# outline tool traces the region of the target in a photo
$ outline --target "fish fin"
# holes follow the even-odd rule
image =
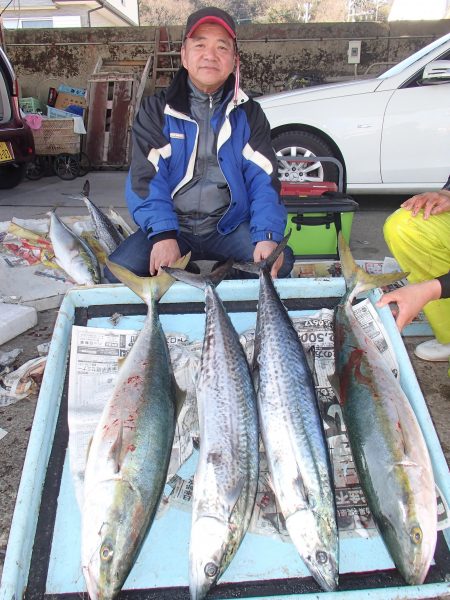
[[[231,257],[230,259],[207,275],[196,274],[182,270],[169,267],[163,267],[164,270],[176,279],[194,287],[205,290],[207,286],[212,284],[215,287],[221,282],[231,269],[234,261]]]
[[[339,403],[341,403],[340,396],[340,387],[339,378],[336,372],[332,373],[334,374],[328,375],[328,379],[333,390]]]
[[[317,379],[316,375],[315,362],[315,350],[314,346],[312,346],[307,350],[303,349],[306,361],[306,363],[313,378],[315,380]],[[302,347],[304,346],[301,343]]]
[[[167,272],[163,272],[159,275],[152,277],[142,277],[135,274],[124,267],[112,262],[107,257],[106,264],[113,274],[126,285],[149,305],[153,300],[158,301],[170,287],[174,282],[175,279]],[[190,258],[190,253],[178,260],[175,264],[177,268],[182,269],[186,266]]]
[[[233,511],[239,499],[246,484],[246,477],[241,477],[236,483],[234,487],[226,492],[226,501],[230,508],[230,512]]]
[[[352,296],[356,297],[359,293],[379,287],[383,287],[395,282],[406,277],[409,274],[405,272],[399,272],[375,275],[369,274],[356,264],[351,253],[350,248],[342,232],[339,232],[338,239],[339,254],[341,263],[342,271],[346,284],[347,290],[353,290]]]
[[[122,420],[117,427],[117,434],[109,450],[107,459],[109,464],[112,466],[114,474],[120,472],[120,458],[122,450],[123,444],[123,425]]]
[[[266,269],[264,270],[270,271],[273,265],[284,250],[287,244],[291,234],[291,229],[289,232],[266,259],[256,263],[252,262],[235,262],[233,266],[237,269],[243,271],[258,274],[261,269]]]
[[[205,289],[207,285],[207,280],[203,275],[191,273],[184,270],[171,267],[165,267],[165,266],[161,268],[168,274],[177,280],[197,288],[201,289]]]
[[[176,412],[175,417],[177,420],[180,413],[186,398],[187,394],[187,390],[183,390],[175,381],[175,386]]]
[[[87,462],[92,444],[93,438],[93,436],[91,436],[91,438],[89,440],[86,451],[86,462]]]

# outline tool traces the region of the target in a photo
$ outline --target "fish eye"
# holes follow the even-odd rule
[[[111,561],[113,557],[114,552],[112,547],[108,544],[103,544],[100,550],[100,556],[102,561],[107,562]]]
[[[328,557],[326,552],[320,550],[316,552],[316,561],[320,564],[324,564],[328,561]]]
[[[218,572],[218,567],[215,563],[210,562],[208,563],[207,563],[204,569],[205,574],[207,577],[212,578],[216,576]]]
[[[411,529],[410,534],[411,539],[413,543],[417,544],[421,543],[423,536],[423,535],[422,531],[420,527],[416,526]]]

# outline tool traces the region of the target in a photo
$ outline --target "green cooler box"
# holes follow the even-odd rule
[[[358,203],[344,193],[329,191],[319,196],[283,194],[283,185],[281,196],[288,211],[288,219],[286,229],[286,234],[291,231],[289,245],[292,249],[296,259],[310,258],[321,259],[339,259],[337,244],[338,231],[342,231],[345,238],[349,241],[354,213],[359,207]]]

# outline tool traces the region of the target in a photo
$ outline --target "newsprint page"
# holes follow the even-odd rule
[[[378,535],[356,473],[339,403],[330,385],[329,377],[334,371],[333,324],[333,310],[323,309],[314,314],[293,319],[294,326],[303,345],[314,376],[319,406],[322,417],[333,469],[339,532],[341,536],[371,536]],[[88,445],[105,404],[112,392],[118,368],[118,359],[125,357],[138,335],[137,331],[73,326],[69,380],[69,450],[71,469],[78,501],[81,505],[84,471]],[[195,381],[200,362],[202,340],[190,340],[182,333],[173,332],[166,335],[177,383],[186,393],[186,399],[178,420],[164,497],[160,505],[159,514],[172,506],[189,512],[192,495],[196,448],[199,442],[195,389]],[[287,530],[273,493],[263,446],[260,445],[260,476],[256,503],[249,531],[290,541]],[[398,363],[382,324],[370,301],[366,299],[353,307],[358,319],[394,372],[398,377]],[[254,329],[246,331],[239,337],[250,362],[253,354]],[[439,529],[448,528],[448,511],[437,489]],[[116,315],[115,320],[120,325],[120,315]]]

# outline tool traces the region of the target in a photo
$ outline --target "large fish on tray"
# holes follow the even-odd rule
[[[190,592],[192,600],[201,600],[222,575],[232,560],[244,536],[250,521],[256,496],[258,475],[258,424],[255,393],[246,357],[238,336],[215,289],[233,264],[229,261],[205,278],[199,275],[166,268],[175,278],[205,290],[206,322],[200,369],[197,384],[197,397],[200,431],[200,451],[194,480],[190,548]]]
[[[233,265],[239,269],[259,274],[260,283],[253,363],[257,389],[257,395],[261,432],[266,452],[273,488],[292,541],[309,570],[320,586],[326,590],[335,590],[338,582],[338,537],[331,467],[326,441],[312,377],[302,345],[287,312],[280,299],[270,275],[270,269],[288,242],[288,235],[267,259],[259,263]]]
[[[119,371],[114,390],[103,411],[90,446],[85,473],[82,533],[82,567],[91,600],[110,600],[116,597],[131,569],[158,507],[165,483],[175,430],[177,408],[182,399],[175,382],[166,341],[155,304],[175,280],[167,273],[151,278],[137,277],[122,267],[108,262],[110,270],[148,304],[148,312],[143,327]],[[184,267],[189,260],[188,255],[180,260],[178,266]]]
[[[54,210],[49,213],[50,218],[49,237],[51,241],[57,264],[78,284],[94,285],[100,283],[100,268],[96,256],[89,246],[83,239],[79,237],[62,221],[59,219]]]
[[[341,263],[347,290],[336,309],[335,318],[335,347],[336,375],[332,382],[340,401],[353,455],[360,481],[376,524],[395,564],[407,583],[414,585],[424,581],[434,554],[437,531],[437,508],[432,467],[426,444],[416,417],[402,388],[371,340],[367,337],[352,311],[352,301],[361,292],[386,285],[404,277],[405,272],[375,276],[369,275],[355,264],[345,239],[340,234],[339,245]]]

